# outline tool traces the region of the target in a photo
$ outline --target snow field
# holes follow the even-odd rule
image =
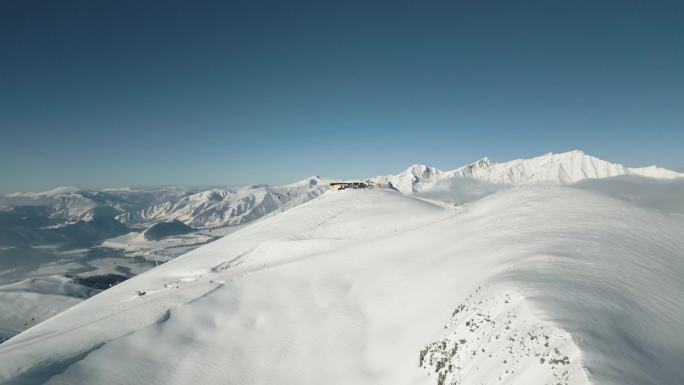
[[[350,191],[331,193],[240,230],[116,286],[27,331],[0,346],[0,383],[107,384],[273,384],[565,384],[680,384],[683,378],[684,342],[679,334],[684,328],[683,280],[684,224],[675,218],[594,192],[564,187],[514,187],[455,209],[392,192]]]

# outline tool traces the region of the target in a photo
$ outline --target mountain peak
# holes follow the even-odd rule
[[[422,171],[430,168],[430,167],[424,164],[417,163],[408,167],[406,170],[407,171],[411,170],[411,171],[415,170],[419,170]]]
[[[72,186],[60,186],[49,190],[38,192],[18,192],[7,194],[6,197],[27,197],[31,198],[44,197],[54,197],[62,195],[73,194],[83,191],[80,187]]]
[[[565,152],[555,154],[553,153],[549,153],[548,155],[556,157],[565,158],[583,158],[581,157],[597,158],[588,154],[581,150],[573,150]]]
[[[437,174],[442,171],[436,168],[428,166],[424,164],[414,164],[407,169],[401,174],[413,175],[419,177],[429,177],[433,175]]]
[[[399,174],[386,177],[398,190],[408,194],[427,190],[444,180],[455,178],[473,178],[496,184],[513,185],[544,184],[559,185],[575,183],[585,179],[603,178],[624,175],[636,175],[653,178],[664,179],[684,178],[684,174],[652,166],[641,168],[629,168],[617,163],[612,163],[590,155],[578,149],[560,153],[548,153],[540,156],[527,159],[518,159],[502,163],[494,163],[486,156],[473,163],[450,171],[444,171],[422,164],[414,164]]]
[[[486,156],[476,162],[475,164],[480,167],[489,167],[493,164],[491,160]]]
[[[557,155],[588,155],[583,151],[578,149],[574,149],[569,151],[563,152],[556,154]],[[554,153],[549,153],[552,154]]]

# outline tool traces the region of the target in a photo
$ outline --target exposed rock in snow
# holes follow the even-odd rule
[[[437,385],[516,383],[529,384],[540,383],[542,378],[548,379],[554,384],[590,384],[582,365],[581,353],[570,334],[551,323],[537,318],[530,308],[532,304],[525,299],[522,289],[485,291],[478,287],[477,291],[456,307],[449,322],[444,326],[445,332],[440,338],[427,345],[419,354],[419,365],[434,373]],[[495,293],[489,296],[488,291]]]

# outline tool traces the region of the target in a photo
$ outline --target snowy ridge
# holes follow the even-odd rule
[[[232,226],[243,224],[262,217],[282,207],[290,207],[316,197],[328,190],[329,181],[322,180],[318,177],[311,177],[293,184],[281,186],[256,185],[238,189],[213,189],[162,202],[136,211],[126,213],[116,217],[122,222],[126,224],[147,226],[160,221],[170,222],[176,220],[195,227],[209,227]]]
[[[75,194],[84,190],[80,188],[75,186],[60,186],[53,189],[40,192],[18,192],[10,193],[6,195],[7,197],[18,198],[24,197],[25,198],[45,198],[65,195],[68,194]]]
[[[203,228],[242,225],[279,209],[290,208],[314,198],[326,191],[331,180],[313,176],[298,182],[280,186],[257,185],[240,188],[216,188],[204,190],[175,188],[137,189],[128,187],[97,190],[87,190],[74,187],[62,187],[38,193],[15,193],[6,195],[4,200],[21,204],[46,205],[51,209],[50,217],[70,223],[102,216],[115,217],[124,224],[135,227],[147,227],[159,222],[169,222],[178,220],[192,227]],[[653,166],[640,168],[630,168],[602,160],[579,151],[557,154],[549,154],[529,159],[520,159],[502,163],[494,163],[486,157],[472,164],[448,171],[420,164],[413,165],[399,174],[370,178],[385,185],[390,184],[396,189],[407,194],[453,189],[453,184],[460,184],[471,190],[495,190],[500,187],[482,186],[472,187],[473,181],[502,186],[527,185],[566,185],[589,179],[604,178],[622,175],[634,175],[658,179],[683,179],[684,174]]]
[[[497,192],[461,208],[432,204],[417,198],[389,191],[347,191],[331,193],[251,225],[116,286],[16,336],[0,346],[0,383],[90,384],[94,383],[201,384],[486,384],[601,384],[680,385],[684,376],[683,360],[684,299],[679,296],[684,269],[684,222],[601,194],[574,188],[547,186],[525,186]]]
[[[586,154],[581,151],[576,150],[564,153],[556,154],[549,153],[545,155],[529,159],[520,159],[502,163],[494,163],[486,157],[472,164],[449,171],[443,171],[436,168],[423,165],[416,165],[412,166],[400,174],[381,177],[376,177],[375,180],[390,182],[395,188],[405,193],[414,193],[428,191],[436,185],[450,181],[466,178],[472,178],[495,184],[514,185],[530,185],[534,184],[557,185],[566,185],[589,179],[604,178],[625,175],[636,175],[644,177],[660,179],[684,179],[684,174],[654,166],[639,168],[629,168],[619,164],[614,164]]]
[[[60,187],[55,189],[41,192],[13,193],[5,195],[3,200],[14,206],[44,206],[49,208],[49,217],[58,220],[68,223],[72,223],[82,220],[88,221],[98,217],[113,217],[122,213],[148,206],[159,202],[178,198],[187,194],[188,190],[177,188],[159,188],[143,189],[123,188],[117,189],[111,188],[99,190],[90,190],[73,187]]]
[[[377,178],[375,179],[385,180],[391,183],[393,187],[402,192],[407,193],[415,192],[417,186],[424,190],[429,188],[432,184],[450,177],[448,172],[442,171],[436,168],[427,166],[422,164],[416,164],[411,166],[400,174]]]
[[[8,194],[3,198],[10,206],[17,205],[45,206],[49,208],[49,218],[66,223],[74,223],[81,220],[89,221],[97,217],[114,217],[128,226],[147,227],[159,222],[169,222],[177,220],[194,227],[202,228],[240,225],[262,217],[278,209],[292,207],[318,196],[327,190],[330,181],[313,175],[305,180],[282,186],[256,185],[239,188],[214,188],[206,190],[198,190],[179,188],[157,188],[137,189],[128,187],[122,188],[108,188],[100,190],[88,190],[75,187],[61,187],[44,192],[14,193]]]

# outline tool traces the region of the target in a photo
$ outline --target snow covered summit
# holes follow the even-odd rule
[[[556,185],[563,185],[575,183],[586,179],[603,178],[625,175],[636,175],[644,177],[662,179],[677,179],[684,178],[684,174],[653,166],[640,168],[632,168],[602,160],[578,150],[557,154],[549,153],[541,156],[528,159],[519,159],[501,163],[494,163],[486,157],[474,163],[449,171],[443,171],[436,168],[423,165],[414,165],[398,175],[391,175],[383,177],[376,177],[376,180],[388,181],[398,190],[405,193],[423,192],[441,184],[467,178],[472,178],[489,183],[509,185],[529,185],[533,184]]]
[[[170,188],[134,188],[89,190],[72,187],[62,187],[38,193],[20,193],[8,194],[4,199],[11,203],[48,206],[50,219],[70,223],[104,216],[113,217],[129,227],[148,227],[160,222],[180,221],[195,228],[205,228],[242,225],[258,219],[273,212],[290,208],[314,198],[327,191],[332,180],[312,176],[300,181],[282,186],[255,185],[238,188],[229,187],[196,189]],[[557,154],[549,154],[529,159],[519,159],[497,164],[486,157],[474,163],[448,171],[421,164],[414,165],[399,174],[370,178],[386,185],[390,182],[394,188],[406,194],[436,192],[459,189],[475,192],[474,197],[482,196],[481,191],[495,191],[506,186],[539,184],[550,185],[566,185],[589,179],[628,175],[634,175],[659,179],[673,179],[684,178],[683,174],[657,167],[631,168],[605,161],[578,151]]]

